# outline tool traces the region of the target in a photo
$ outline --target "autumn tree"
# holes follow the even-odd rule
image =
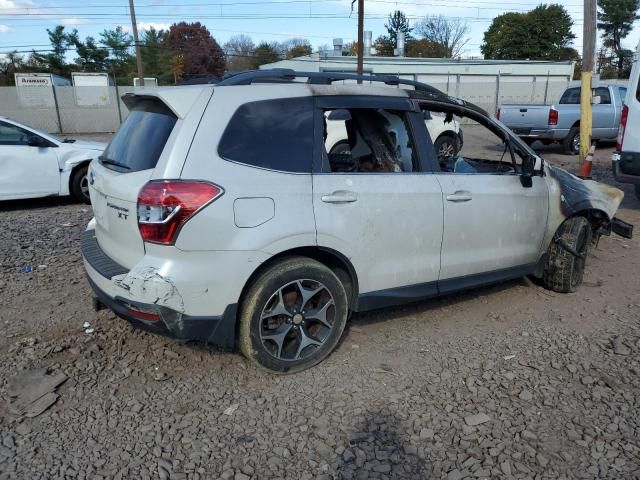
[[[509,12],[495,18],[484,36],[484,42],[481,47],[481,51],[486,59],[498,59],[515,60],[519,59],[542,60],[560,60],[567,52],[575,36],[571,31],[573,20],[565,8],[558,4],[539,5],[531,11],[524,13]]]
[[[452,19],[442,16],[433,16],[424,18],[415,25],[416,35],[429,43],[418,44],[414,47],[433,52],[437,57],[452,58],[459,58],[462,54],[464,46],[467,45],[469,29],[466,23],[458,19]]]
[[[212,36],[207,28],[199,22],[192,23],[180,22],[171,26],[163,44],[171,51],[174,56],[181,56],[184,76],[203,76],[212,75],[222,79],[226,66],[226,62],[223,50]]]
[[[624,76],[625,69],[625,62],[628,63],[632,61],[633,52],[622,47],[622,41],[632,32],[634,22],[640,18],[638,11],[640,7],[640,0],[599,0],[598,5],[598,27],[603,33],[604,45],[614,51],[617,58],[617,75],[621,77]]]
[[[378,56],[389,57],[394,56],[394,46],[392,42],[388,36],[380,35],[373,43],[373,47],[375,50],[375,55]]]
[[[449,58],[450,54],[450,50],[445,45],[433,42],[433,41],[425,39],[411,39],[406,46],[406,55],[409,57],[438,58]]]

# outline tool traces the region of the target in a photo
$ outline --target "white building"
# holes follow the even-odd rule
[[[501,103],[547,103],[556,102],[573,77],[575,63],[571,61],[554,62],[544,61],[512,61],[416,58],[404,57],[382,57],[370,56],[364,58],[363,71],[368,74],[392,74],[407,79],[414,80],[429,84],[449,94],[472,102],[488,110],[493,110]],[[337,72],[356,72],[356,57],[321,54],[315,54],[263,65],[260,69],[279,68],[316,72],[330,71]]]

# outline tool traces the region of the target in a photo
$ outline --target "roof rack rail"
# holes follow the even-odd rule
[[[253,83],[269,83],[292,82],[299,78],[307,78],[307,84],[320,84],[329,85],[336,81],[349,80],[359,80],[369,82],[377,82],[392,86],[403,85],[413,86],[416,91],[420,91],[432,94],[438,96],[446,97],[447,95],[433,87],[417,81],[402,79],[394,75],[360,75],[352,73],[332,72],[300,72],[290,69],[265,69],[245,72],[229,76],[215,85],[220,86],[250,85]]]

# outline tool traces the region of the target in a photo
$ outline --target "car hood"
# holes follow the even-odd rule
[[[76,141],[72,143],[66,143],[65,145],[70,147],[74,149],[83,150],[90,150],[103,151],[107,148],[107,143],[87,141]]]
[[[624,193],[620,190],[614,187],[592,180],[584,180],[572,174],[561,168],[547,164],[547,170],[552,181],[557,182],[560,192],[560,209],[565,216],[569,217],[580,211],[594,209],[604,211],[611,220],[614,217],[624,197]]]

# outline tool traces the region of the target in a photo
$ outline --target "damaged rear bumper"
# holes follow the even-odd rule
[[[89,282],[99,302],[119,316],[128,321],[133,325],[155,333],[167,335],[186,340],[196,340],[212,344],[226,350],[233,350],[235,346],[235,322],[237,311],[237,304],[229,305],[222,316],[200,317],[188,316],[165,307],[151,304],[145,304],[118,297],[112,298],[103,291],[89,278]]]
[[[170,335],[184,340],[197,340],[213,344],[227,350],[232,350],[235,346],[235,338],[237,303],[226,304],[226,308],[221,308],[222,314],[213,316],[196,316],[185,313],[182,297],[172,282],[158,274],[156,269],[144,269],[134,274],[116,263],[102,251],[92,230],[88,230],[82,235],[81,248],[89,282],[99,302],[110,309],[117,315],[135,325],[157,333]],[[124,281],[130,277],[130,281]]]

